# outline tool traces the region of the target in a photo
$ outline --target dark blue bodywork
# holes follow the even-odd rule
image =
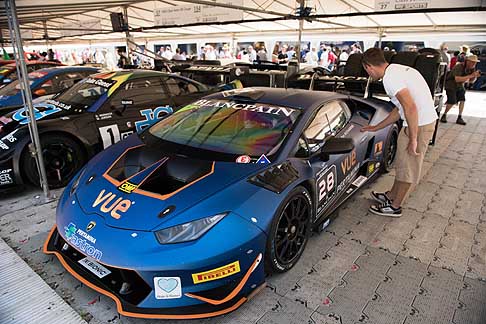
[[[254,88],[256,92],[264,93],[254,100],[243,96],[220,93],[203,98],[241,100],[290,107],[301,111],[296,124],[278,152],[270,157],[270,163],[255,163],[243,164],[215,159],[210,155],[177,155],[172,152],[154,151],[147,131],[132,136],[95,156],[66,188],[58,204],[56,224],[45,244],[44,252],[56,254],[68,271],[91,287],[115,300],[120,313],[128,316],[169,319],[211,317],[235,310],[265,283],[264,259],[266,252],[266,244],[273,219],[285,198],[296,186],[304,186],[312,197],[312,226],[317,229],[329,219],[331,213],[363,184],[378,175],[384,160],[384,146],[393,128],[389,127],[376,133],[362,133],[359,128],[370,123],[375,124],[383,119],[392,110],[387,103],[379,100],[369,100],[336,93],[289,89]],[[154,154],[159,155],[150,158],[160,163],[142,177],[152,177],[152,172],[177,158],[178,165],[207,165],[207,173],[171,193],[163,195],[137,190],[129,193],[121,190],[121,178],[117,180],[110,176],[121,160],[124,168],[134,167],[136,163],[128,157],[135,152],[140,161]],[[296,149],[302,134],[320,107],[334,100],[345,102],[352,113],[344,127],[334,136],[352,138],[355,148],[352,153],[332,155],[323,160],[321,156],[298,157]],[[171,244],[160,244],[155,235],[157,231],[222,213],[227,215],[197,240]],[[136,293],[126,295],[120,292],[120,284],[111,284],[110,280],[97,278],[79,264],[79,258],[88,255],[115,273],[129,277],[141,287]],[[172,277],[180,278],[182,293],[176,298],[156,298],[160,277],[168,283]],[[194,275],[224,267],[237,262],[240,269],[227,276],[195,283]],[[71,223],[78,229],[87,230],[93,221],[97,225],[88,232],[97,240],[83,246],[79,242],[73,245],[69,230]],[[334,172],[336,182],[333,191],[323,200],[321,177],[328,172]],[[283,186],[272,183],[271,176],[262,182],[257,176],[276,169],[282,170],[280,177],[288,177],[289,181]],[[100,199],[110,193],[114,196],[110,203],[124,204],[119,213],[111,214],[107,204],[102,211]],[[166,185],[162,177],[157,184],[161,187]]]

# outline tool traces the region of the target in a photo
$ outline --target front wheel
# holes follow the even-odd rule
[[[310,233],[311,226],[310,222],[312,213],[312,206],[309,193],[304,187],[298,186],[291,191],[282,203],[275,215],[272,224],[270,233],[267,242],[265,260],[266,270],[268,274],[275,272],[279,273],[288,271],[295,265],[301,256],[307,243]]]
[[[398,127],[395,123],[394,125],[392,125],[388,136],[383,155],[383,172],[387,173],[391,171],[394,163],[397,151],[397,145],[399,133]]]
[[[67,185],[68,183],[76,173],[86,162],[86,156],[81,146],[74,140],[65,136],[54,134],[41,135],[41,145],[49,188],[59,188]],[[39,185],[39,175],[35,159],[34,159],[26,146],[22,154],[21,161],[22,169],[27,180],[35,185]]]

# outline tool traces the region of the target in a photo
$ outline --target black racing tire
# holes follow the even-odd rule
[[[281,204],[274,216],[266,244],[265,261],[265,269],[267,274],[286,272],[296,264],[301,256],[304,250],[311,232],[311,226],[312,204],[309,192],[302,186],[296,186],[287,196]]]
[[[397,124],[393,124],[390,129],[385,146],[383,154],[382,170],[384,173],[388,173],[392,170],[393,166],[396,156],[397,150],[397,146],[399,131]]]
[[[50,189],[60,188],[66,186],[79,169],[86,163],[87,159],[85,152],[82,147],[78,142],[64,134],[41,134],[41,145],[43,153],[44,161],[49,187]],[[35,185],[39,185],[40,183],[36,162],[29,151],[28,146],[26,146],[23,151],[21,157],[21,167],[25,180]]]

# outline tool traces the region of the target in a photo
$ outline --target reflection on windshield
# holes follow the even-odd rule
[[[0,89],[0,96],[13,96],[20,92],[21,87],[20,84],[19,80],[16,80],[12,82]],[[29,79],[29,83],[31,86],[34,81],[31,79]]]
[[[86,109],[93,105],[102,95],[108,91],[108,89],[100,85],[90,83],[81,81],[81,82],[76,84],[56,98],[57,101],[70,105],[79,109]]]
[[[173,115],[153,126],[148,132],[163,140],[191,147],[199,148],[216,152],[237,155],[248,155],[257,159],[261,154],[273,154],[277,151],[292,128],[300,111],[291,108],[255,103],[251,104],[224,100],[200,100],[195,103],[183,108]]]

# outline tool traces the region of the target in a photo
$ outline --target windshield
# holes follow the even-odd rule
[[[101,80],[99,79],[87,78],[73,86],[56,98],[56,100],[63,103],[77,108],[78,109],[86,109],[93,105],[116,81]]]
[[[207,100],[203,99],[183,108],[174,114],[154,125],[149,131],[153,135],[165,141],[214,152],[235,155],[247,155],[253,158],[258,158],[263,154],[270,155],[275,154],[293,127],[299,114],[298,110],[290,108],[257,103],[247,103],[238,101],[218,100]]]
[[[15,80],[4,87],[0,89],[0,96],[13,96],[20,92],[20,80]],[[28,74],[29,78],[29,84],[32,85],[34,81],[43,77],[47,75],[49,73],[39,71],[35,71]]]

